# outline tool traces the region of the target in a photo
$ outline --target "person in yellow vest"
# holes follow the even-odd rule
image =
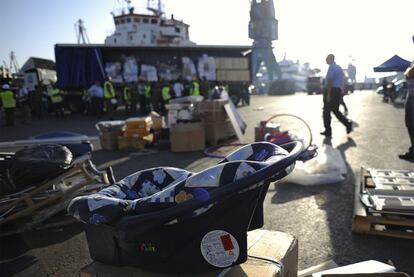
[[[125,111],[126,115],[130,115],[131,113],[131,97],[132,99],[131,86],[129,84],[125,84],[124,86],[123,93],[123,98],[125,106]]]
[[[148,113],[152,111],[151,106],[151,99],[152,87],[150,82],[146,82],[144,85],[145,104],[145,113]]]
[[[55,84],[52,84],[52,87],[49,93],[50,98],[53,105],[53,108],[57,117],[59,117],[63,118],[64,116],[63,97],[63,93],[57,88]]]
[[[190,96],[200,96],[200,86],[196,78],[194,78],[190,89]]]
[[[113,119],[114,107],[117,101],[116,99],[116,95],[114,87],[110,77],[108,77],[104,83],[104,95],[106,112],[110,120],[112,120]]]
[[[8,84],[4,84],[3,86],[2,84],[2,89],[0,93],[1,104],[4,110],[5,114],[6,126],[14,126],[14,122],[16,103],[14,93],[10,90],[10,86]]]
[[[202,76],[202,80],[201,80],[199,88],[200,94],[201,95],[205,98],[203,99],[208,99],[209,97],[210,86],[209,82],[205,76]]]
[[[170,84],[168,82],[164,82],[166,83],[162,86],[161,92],[162,98],[162,112],[165,113],[166,113],[166,106],[171,98],[171,91]]]

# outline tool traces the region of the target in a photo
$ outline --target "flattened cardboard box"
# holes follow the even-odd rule
[[[298,243],[296,238],[288,234],[280,232],[264,230],[249,231],[248,236],[248,252],[249,258],[245,263],[229,268],[214,271],[202,274],[192,275],[177,275],[150,273],[137,268],[127,267],[117,267],[103,264],[98,262],[94,262],[84,267],[80,272],[80,277],[107,277],[111,276],[146,277],[190,276],[212,277],[222,275],[228,277],[250,276],[257,277],[277,277],[282,276],[280,267],[277,263],[271,261],[279,261],[283,266],[283,276],[288,277],[297,276],[298,260]]]

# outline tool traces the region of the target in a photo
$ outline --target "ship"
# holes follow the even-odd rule
[[[295,62],[291,60],[287,60],[285,56],[282,61],[278,62],[281,73],[281,79],[289,82],[293,84],[293,90],[296,92],[302,92],[307,90],[307,86],[308,78],[310,74],[310,67],[309,63],[302,64],[298,61]]]
[[[135,8],[131,6],[131,0],[126,0],[127,7],[121,7],[120,11],[111,11],[113,18],[115,27],[115,31],[105,39],[105,45],[110,46],[189,46],[196,45],[189,39],[189,25],[182,21],[175,19],[173,15],[168,19],[164,11],[161,0],[147,0],[147,12],[135,13]]]

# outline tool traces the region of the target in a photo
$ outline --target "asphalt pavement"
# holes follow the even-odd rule
[[[372,91],[358,91],[345,97],[349,110],[349,118],[354,121],[354,131],[348,135],[343,125],[333,117],[333,136],[329,141],[318,133],[323,131],[322,114],[322,96],[302,93],[282,96],[251,96],[251,105],[237,108],[248,126],[244,138],[244,143],[254,142],[254,127],[258,122],[279,114],[293,114],[304,119],[312,130],[314,144],[321,146],[326,143],[339,150],[346,164],[347,172],[346,181],[338,184],[305,186],[292,184],[282,180],[271,185],[264,202],[265,228],[289,233],[297,237],[299,242],[299,270],[333,259],[339,266],[371,259],[386,262],[391,260],[398,270],[414,275],[413,251],[414,247],[414,240],[355,234],[351,232],[355,184],[359,179],[361,166],[391,169],[414,169],[414,164],[397,158],[398,153],[406,151],[410,142],[404,123],[404,110],[402,104],[383,103],[381,97]],[[80,224],[66,227],[31,233],[0,240],[0,276],[77,276],[79,269],[91,262],[85,237]],[[171,166],[185,168],[192,171],[198,171],[216,163],[218,159],[206,157],[202,152],[175,153],[165,150],[146,153],[122,151],[103,151],[96,142],[92,160],[98,166],[112,166],[117,180],[139,170],[156,166]],[[0,131],[0,142],[16,140],[51,131],[71,131],[97,137],[97,132],[94,126],[97,121],[96,117],[80,115],[69,115],[64,119],[57,119],[52,114],[46,119],[33,119],[31,125],[25,125],[18,120],[14,128],[6,128],[1,122]],[[292,118],[280,116],[273,120],[281,122],[283,128],[294,129],[303,136],[310,136],[304,124]],[[118,118],[126,118],[120,113]]]

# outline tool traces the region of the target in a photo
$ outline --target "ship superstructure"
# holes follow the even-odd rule
[[[189,39],[189,25],[180,20],[176,20],[173,15],[168,19],[162,9],[161,0],[156,1],[158,5],[152,5],[154,1],[147,1],[147,9],[150,13],[134,13],[134,7],[130,7],[130,1],[127,1],[128,4],[127,13],[124,8],[119,15],[112,11],[113,20],[114,18],[115,29],[114,33],[105,39],[105,45],[114,46],[185,46],[196,45]]]

